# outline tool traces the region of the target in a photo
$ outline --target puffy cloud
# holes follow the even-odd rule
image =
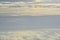
[[[16,31],[4,32],[0,32],[0,36],[1,40],[7,40],[5,39],[14,40],[19,40],[17,39],[22,40],[51,40],[49,39],[54,40],[59,39],[60,34],[59,30],[52,29],[54,30],[48,29],[50,30],[45,30],[35,31],[31,31],[33,30],[27,31],[28,30],[24,31]],[[58,32],[59,32],[59,33],[58,34]]]

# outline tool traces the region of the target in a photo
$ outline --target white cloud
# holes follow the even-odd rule
[[[18,39],[21,39],[21,40],[54,40],[56,39],[59,38],[60,34],[59,34],[60,33],[58,29],[58,32],[56,30],[53,29],[53,30],[50,29],[50,30],[41,30],[39,31],[37,30],[37,31],[28,30],[28,31],[26,30],[26,31],[9,31],[9,32],[5,32],[3,33],[3,32],[0,32],[0,37],[1,37],[1,39],[6,40],[6,39],[9,39],[10,40],[10,39],[13,39],[13,40],[18,40]],[[59,32],[59,33],[58,33]],[[2,34],[1,33],[2,33]],[[4,38],[4,39],[3,38]]]
[[[34,8],[34,7],[33,3],[29,4],[30,3],[20,2],[2,2],[4,3],[0,3],[0,13],[10,13],[7,15],[14,16],[25,16],[23,15],[30,16],[36,16],[49,15],[60,15],[60,9],[58,8],[41,8],[37,7],[39,8]],[[53,5],[60,6],[60,4],[40,4],[43,5]],[[32,4],[32,8],[27,6],[31,6]],[[38,1],[39,1],[40,0],[38,0]],[[14,13],[14,14],[13,15],[13,13]]]
[[[35,0],[35,2],[43,2],[43,0]]]

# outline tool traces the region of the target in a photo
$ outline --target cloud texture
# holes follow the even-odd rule
[[[34,4],[34,3],[25,3],[25,2],[2,2],[0,3],[0,13],[11,13],[9,14],[10,16],[24,16],[24,15],[30,15],[30,16],[41,16],[41,15],[60,15],[60,8],[59,7],[60,7],[60,4],[39,4],[39,6]],[[52,6],[53,8],[48,8],[49,6]],[[45,6],[48,6],[46,9]],[[57,6],[58,8],[54,8],[55,7]],[[43,6],[41,7],[41,6]],[[36,8],[36,7],[38,7]],[[39,7],[40,6],[40,7]]]
[[[59,39],[60,34],[59,30],[55,29],[51,30],[50,29],[48,30],[43,30],[37,31],[39,30],[35,31],[16,31],[4,32],[0,32],[0,39],[3,40],[54,40],[58,39],[56,40],[60,39],[60,37]]]

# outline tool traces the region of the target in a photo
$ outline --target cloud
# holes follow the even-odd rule
[[[48,5],[49,6],[54,5],[51,7],[60,6],[60,4],[40,4],[42,5],[39,5],[43,7],[38,7],[38,5],[33,5],[33,3],[29,3],[21,2],[1,2],[0,5],[0,13],[8,13],[8,15],[13,16],[36,16],[49,15],[60,15],[60,9],[58,8],[43,8]],[[34,7],[37,6],[37,8]]]
[[[43,0],[33,0],[36,2],[43,2]]]
[[[0,32],[0,36],[1,40],[3,40],[4,37],[4,40],[8,39],[11,40],[9,39],[17,40],[15,39],[26,40],[51,40],[49,39],[54,40],[58,38],[59,38],[60,33],[59,35],[60,32],[58,31],[57,33],[57,31],[53,29],[54,30],[48,29],[50,30],[45,30],[35,31],[29,30],[31,31],[14,31],[4,32]],[[58,34],[58,32],[59,32],[59,33]],[[52,34],[52,35],[51,36],[51,34]]]

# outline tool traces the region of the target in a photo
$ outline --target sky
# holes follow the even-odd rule
[[[0,2],[20,2],[18,1],[22,2],[20,1],[25,2],[31,2],[36,0],[33,0],[0,0]],[[60,0],[37,0],[35,1],[37,2],[41,1],[44,2],[60,2]]]
[[[51,16],[47,15],[49,16],[0,16],[0,31],[4,31],[15,30],[31,30],[44,28],[60,28],[60,15],[49,15]]]
[[[55,40],[55,39],[60,37],[59,34],[60,36],[60,31],[59,33],[60,27],[60,8],[39,8],[35,9],[34,7],[32,8],[30,8],[31,6],[32,3],[33,5],[33,0],[0,0],[0,38],[2,38],[4,40],[3,38],[5,38],[5,40],[10,38],[9,37],[11,38],[11,36],[13,40],[17,39],[16,40],[19,38],[21,38],[21,40],[25,40],[22,38],[27,38],[27,40],[29,39],[32,40],[30,39],[37,40],[44,39],[45,38],[47,40],[51,39],[52,40],[54,39]],[[45,5],[54,5],[60,7],[60,0],[35,0],[35,2],[40,2],[38,1],[43,2],[48,2],[51,4],[46,3],[48,4],[42,4]],[[36,32],[32,31],[28,31],[30,30],[38,30]],[[30,4],[27,2],[32,2],[31,4]],[[59,30],[54,30],[54,28],[57,29]],[[1,31],[5,31],[3,32],[1,34]],[[29,9],[28,7],[25,6],[28,6],[29,4]],[[49,30],[49,29],[50,27],[52,29]],[[15,38],[16,35],[18,38]],[[39,31],[41,30],[39,29],[43,29],[43,30]],[[45,29],[47,29],[48,29],[48,30],[44,30]],[[24,30],[22,31],[20,31],[20,30]],[[15,31],[17,32],[12,32]],[[22,5],[22,9],[21,7]],[[19,30],[18,32],[17,30],[18,30]],[[26,29],[27,31],[25,31]],[[24,7],[26,8],[23,8]],[[9,32],[6,32],[7,31]]]
[[[26,6],[28,5],[28,3],[24,3],[28,1],[28,2],[32,2],[32,0],[13,0],[13,1],[12,0],[0,0],[0,30],[14,30],[15,29],[15,30],[19,30],[19,29],[34,29],[34,28],[41,28],[42,27],[42,28],[46,28],[46,27],[49,28],[52,27],[52,28],[60,28],[60,8],[37,8],[37,9],[33,8],[31,9],[31,8],[19,8],[19,5]],[[55,3],[57,2],[60,3],[60,0],[57,1],[57,0],[54,0],[52,1],[52,0],[43,0],[42,2],[48,2],[49,1],[49,2],[55,2]],[[54,4],[54,5],[57,5],[60,6],[60,4]],[[6,3],[5,5],[4,3]],[[23,3],[24,5],[22,5]],[[16,6],[18,6],[17,8]],[[50,4],[47,4],[50,5]],[[2,3],[2,2],[4,2]],[[12,6],[12,8],[11,7]],[[39,0],[38,0],[39,1]],[[41,1],[41,0],[40,0]],[[16,1],[16,2],[15,1]],[[37,2],[37,1],[36,2]],[[20,3],[21,2],[21,3]],[[51,5],[52,5],[52,4]],[[23,12],[24,11],[24,12]]]
[[[0,0],[0,2],[17,2],[21,1],[26,2],[33,1],[31,0]]]

